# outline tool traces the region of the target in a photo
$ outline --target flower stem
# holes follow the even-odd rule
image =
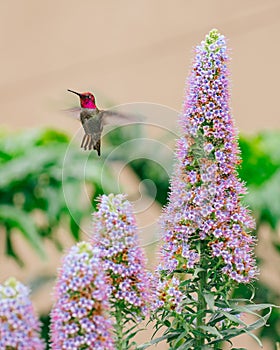
[[[204,270],[205,266],[204,261],[204,254],[205,244],[202,240],[200,244],[201,249],[200,254],[200,266],[203,270],[199,273],[198,290],[198,294],[197,315],[197,328],[198,328],[205,325],[205,313],[207,306],[204,296],[204,292],[206,288],[207,282],[207,272],[208,271]],[[205,343],[205,339],[203,334],[198,336],[197,343],[197,348],[201,348]],[[203,333],[203,332],[202,328],[198,330]]]
[[[115,312],[114,311],[115,321],[115,325],[116,343],[115,341],[116,350],[126,350],[127,348],[126,343],[124,339],[123,330],[124,327],[123,320],[121,307],[118,305],[116,305]]]

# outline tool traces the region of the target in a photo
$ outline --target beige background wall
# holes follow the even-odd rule
[[[0,76],[0,85],[1,123],[10,129],[43,125],[66,128],[70,131],[76,130],[77,126],[74,121],[69,121],[67,126],[64,118],[57,111],[66,107],[73,102],[73,96],[65,92],[67,88],[84,91],[91,90],[96,93],[99,106],[107,106],[109,101],[116,104],[143,101],[164,104],[177,109],[181,107],[185,79],[191,62],[192,48],[203,39],[205,35],[211,28],[216,27],[227,36],[232,52],[231,72],[232,76],[232,106],[237,125],[243,131],[249,132],[265,128],[280,127],[279,114],[279,85],[280,75],[279,62],[280,4],[279,0],[237,0],[231,1],[217,0],[207,1],[177,0],[173,1],[159,0],[131,1],[127,0],[111,1],[77,0],[41,1],[36,0],[16,1],[2,1],[0,3],[0,51],[1,55]]]

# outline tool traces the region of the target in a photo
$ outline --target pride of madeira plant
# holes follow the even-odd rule
[[[14,278],[10,278],[5,281],[3,285],[0,285],[0,349],[7,350],[41,350],[45,349],[45,344],[40,338],[40,324],[29,297],[29,289]]]
[[[139,332],[138,323],[149,314],[149,307],[151,303],[151,275],[146,271],[144,254],[138,242],[137,229],[136,223],[131,204],[126,200],[124,195],[120,194],[116,195],[111,194],[101,196],[98,206],[98,211],[93,214],[93,227],[92,244],[99,249],[100,258],[107,277],[107,282],[110,287],[110,294],[109,298],[114,329],[116,350],[123,350],[134,349],[136,344],[133,340],[134,335]]]
[[[71,248],[68,254],[64,257],[55,290],[55,304],[51,313],[52,327],[52,349],[79,350],[85,349],[108,350],[127,350],[136,345],[132,339],[139,330],[137,327],[139,323],[148,313],[148,308],[150,301],[150,276],[145,268],[145,261],[143,253],[138,243],[136,223],[131,204],[126,200],[124,195],[111,195],[101,195],[97,211],[93,216],[93,228],[92,243],[82,242]]]
[[[93,248],[91,244],[87,242],[80,242],[73,246],[63,259],[62,267],[60,268],[57,282],[55,288],[55,302],[51,314],[51,344],[53,350],[64,349],[71,349],[75,350],[86,349],[114,350],[113,341],[111,335],[112,326],[110,321],[107,317],[107,313],[109,306],[108,302],[109,290],[99,257],[98,250]]]
[[[225,38],[213,29],[196,49],[196,55],[187,90],[181,118],[182,135],[177,144],[175,173],[171,181],[169,202],[161,218],[163,242],[161,249],[161,263],[158,269],[159,282],[157,291],[156,314],[156,329],[166,327],[164,336],[153,341],[167,339],[171,349],[221,349],[222,342],[245,332],[258,340],[250,331],[264,324],[266,320],[262,318],[248,326],[242,319],[242,313],[253,313],[267,306],[254,304],[249,301],[231,300],[230,295],[233,288],[239,283],[250,283],[258,274],[253,252],[255,240],[249,233],[254,227],[254,222],[247,208],[242,204],[241,200],[246,191],[244,184],[238,179],[237,168],[240,162],[236,135],[229,107],[228,58]]]

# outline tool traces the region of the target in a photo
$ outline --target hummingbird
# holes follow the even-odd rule
[[[79,112],[79,118],[82,125],[85,133],[82,140],[81,144],[81,148],[85,150],[96,150],[99,157],[101,154],[101,137],[104,125],[109,124],[115,124],[122,123],[123,123],[126,119],[128,123],[129,116],[122,114],[112,110],[101,110],[96,106],[95,97],[92,93],[88,92],[81,93],[68,89],[68,91],[75,94],[79,96],[80,100],[80,108],[75,108],[70,111],[75,112]]]

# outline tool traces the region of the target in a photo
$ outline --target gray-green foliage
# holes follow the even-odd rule
[[[257,224],[256,231],[256,236],[258,236],[261,226],[266,225],[270,226],[270,239],[275,249],[276,253],[280,254],[280,243],[276,233],[279,228],[280,218],[280,131],[264,131],[251,136],[244,136],[240,138],[240,146],[243,160],[239,172],[242,179],[247,183],[248,193],[244,199],[251,209],[256,219]],[[255,281],[255,302],[270,302],[279,306],[280,296],[279,290],[273,290],[267,285],[261,281]],[[269,327],[262,328],[260,336],[266,337],[275,344],[280,341],[280,313],[279,308],[273,308],[269,321]],[[251,291],[241,285],[235,292],[235,297],[248,297]],[[260,269],[262,266],[262,262],[259,258]]]
[[[240,141],[240,145],[242,153],[243,162],[240,168],[240,175],[243,180],[246,181],[248,188],[248,194],[246,197],[246,201],[252,209],[256,217],[258,225],[265,223],[269,224],[272,229],[275,230],[279,224],[280,218],[280,135],[280,131],[271,132],[267,131],[248,137],[242,137]]]
[[[42,259],[46,255],[41,241],[45,238],[51,239],[60,249],[62,243],[57,240],[55,233],[58,227],[62,225],[66,226],[75,240],[79,240],[80,230],[80,223],[84,216],[88,218],[93,206],[83,202],[81,196],[82,186],[88,186],[88,192],[92,194],[90,200],[94,205],[93,199],[104,191],[109,192],[113,191],[113,179],[108,168],[103,168],[103,163],[95,159],[93,155],[82,151],[76,146],[69,146],[69,139],[67,135],[56,130],[46,129],[28,131],[16,134],[4,133],[0,134],[0,226],[5,235],[5,251],[7,255],[12,257],[20,263],[24,263],[24,257],[19,256],[13,244],[13,233],[19,230]]]

